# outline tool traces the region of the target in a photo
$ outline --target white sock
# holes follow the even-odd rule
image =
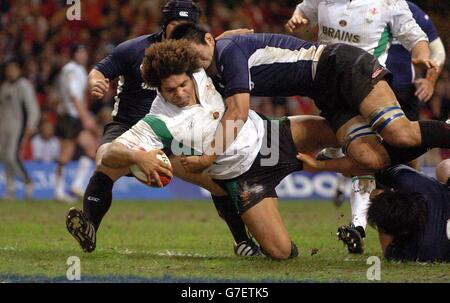
[[[71,188],[82,189],[84,188],[85,181],[90,171],[91,165],[94,162],[89,157],[83,156],[79,158],[77,169],[72,183]]]
[[[64,188],[65,186],[64,173],[64,168],[65,167],[61,168],[61,172],[60,176],[57,171],[56,173],[55,176],[55,191],[54,193],[56,197],[60,197],[65,196],[65,192]]]
[[[15,196],[15,183],[14,176],[11,172],[10,170],[5,168],[5,176],[6,190],[5,195],[14,196]]]
[[[352,213],[352,223],[355,227],[360,226],[365,229],[367,224],[367,211],[369,207],[370,203],[370,195],[372,191],[376,188],[376,184],[374,176],[360,176],[352,178],[352,190],[350,198],[350,201]]]

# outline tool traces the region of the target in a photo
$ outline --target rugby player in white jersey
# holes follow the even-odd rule
[[[319,41],[324,44],[343,43],[358,47],[368,52],[378,59],[381,64],[385,67],[390,45],[393,39],[399,42],[409,51],[413,53],[413,57],[428,53],[428,37],[414,19],[407,3],[402,0],[334,0],[330,1],[314,0],[306,0],[298,5],[291,18],[286,24],[286,28],[291,32],[298,28],[306,25],[313,26],[318,25],[319,32],[318,37]],[[349,252],[356,253],[363,253],[363,238],[365,237],[366,215],[369,204],[369,197],[371,192],[375,187],[374,177],[369,176],[352,177],[352,192],[350,198],[352,213],[352,221],[351,226],[342,226],[339,230],[339,237],[350,243]],[[342,187],[345,183],[341,179],[335,199],[337,205],[342,204],[344,195]],[[395,93],[405,113],[409,113],[410,99],[402,102],[401,94]],[[358,245],[354,246],[355,242],[344,239],[347,234],[353,235],[357,238]],[[436,77],[436,69],[427,69],[430,77]],[[407,114],[408,118],[412,121],[418,120]],[[333,155],[333,151],[325,151],[327,152]],[[396,72],[393,79],[397,77]]]

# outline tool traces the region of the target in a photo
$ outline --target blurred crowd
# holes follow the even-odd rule
[[[88,71],[111,51],[121,42],[136,36],[159,31],[160,9],[165,0],[142,1],[138,0],[81,0],[81,20],[68,21],[66,15],[69,4],[64,0],[0,0],[0,66],[9,59],[16,59],[21,63],[23,75],[34,85],[41,113],[39,136],[51,139],[58,109],[59,97],[55,84],[57,76],[63,65],[70,61],[70,47],[77,42],[87,46],[89,53]],[[228,29],[239,28],[252,28],[257,32],[271,32],[286,33],[283,26],[291,15],[298,1],[284,0],[250,0],[234,1],[200,0],[199,2],[203,10],[202,23],[208,26],[216,36]],[[423,105],[422,114],[424,118],[446,120],[450,114],[450,24],[448,20],[449,8],[448,0],[429,0],[427,1],[416,1],[431,17],[447,49],[447,61],[431,101]],[[308,98],[252,98],[253,108],[268,116],[276,116],[306,114],[316,114],[317,110]],[[89,100],[90,108],[97,118],[99,129],[112,118],[110,114],[114,100],[115,87],[113,84],[109,94],[101,101]],[[33,157],[30,138],[23,147],[21,158],[28,159]],[[316,34],[313,30],[304,30],[295,34],[304,39],[315,40]],[[0,81],[4,81],[2,71]]]

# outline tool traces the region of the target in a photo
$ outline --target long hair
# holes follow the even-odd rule
[[[163,80],[168,78],[173,75],[180,75],[185,73],[190,77],[200,66],[196,51],[192,48],[189,41],[185,40],[166,40],[162,42],[153,44],[150,47],[146,49],[141,72],[143,78],[147,85],[153,87],[160,88]]]
[[[372,202],[368,210],[367,219],[369,224],[373,227],[384,233],[397,237],[403,237],[418,233],[424,228],[427,218],[427,207],[423,196],[418,193],[407,193],[400,191],[390,190],[386,190],[371,200]]]

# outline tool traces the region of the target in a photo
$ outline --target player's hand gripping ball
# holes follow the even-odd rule
[[[151,187],[155,187],[159,188],[157,181],[153,178],[149,179],[146,174],[142,171],[138,165],[134,164],[130,166],[130,170],[132,174],[137,180],[146,185]],[[164,174],[158,173],[161,181],[164,186],[168,185],[171,181],[171,177]],[[171,162],[165,153],[157,154],[157,159],[171,166]],[[156,149],[155,148],[143,145],[139,145],[133,148],[135,149],[142,150],[142,151],[149,152]]]

